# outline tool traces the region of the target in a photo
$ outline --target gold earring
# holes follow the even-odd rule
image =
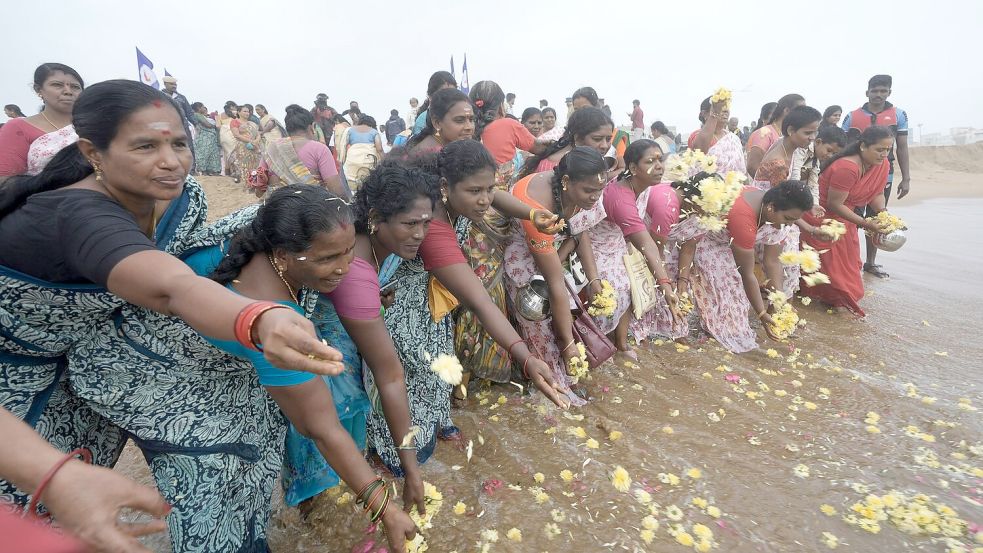
[[[436,129],[434,134],[435,138],[437,138],[439,139],[441,135],[440,129]]]
[[[442,191],[442,203],[446,204],[448,200],[447,192],[443,190]]]
[[[91,162],[92,166],[94,170],[96,180],[99,184],[103,182],[103,173],[100,165],[96,162]]]
[[[373,222],[369,222],[369,234],[375,234],[377,229],[375,223]]]

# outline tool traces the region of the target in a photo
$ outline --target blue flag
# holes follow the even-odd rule
[[[160,88],[160,84],[156,75],[153,70],[154,64],[136,47],[136,51],[138,70],[139,80],[145,84],[159,90]]]
[[[466,52],[464,58],[462,69],[462,78],[460,84],[460,90],[466,94],[469,94],[470,87],[469,86],[469,82],[467,61]]]

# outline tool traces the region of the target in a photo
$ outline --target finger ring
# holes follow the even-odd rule
[[[307,358],[313,360],[317,357],[313,354],[308,354]]]

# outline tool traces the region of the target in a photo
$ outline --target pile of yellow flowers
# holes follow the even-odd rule
[[[578,351],[578,355],[570,358],[567,367],[567,373],[571,378],[572,382],[575,384],[579,382],[579,380],[587,375],[589,369],[589,365],[586,358],[586,351],[585,346],[581,343],[577,343],[576,347]]]
[[[823,234],[833,237],[829,240],[832,242],[837,240],[846,233],[846,228],[844,223],[835,219],[825,219],[822,223],[820,230]]]
[[[700,192],[699,197],[693,198],[693,202],[700,208],[699,219],[701,227],[709,231],[720,231],[726,226],[726,217],[743,190],[744,180],[738,173],[733,171],[727,173],[724,178],[714,175],[701,180],[698,185]]]
[[[592,316],[610,317],[614,314],[617,304],[616,293],[609,281],[602,279],[600,282],[601,290],[592,300],[587,312]]]
[[[426,514],[421,516],[418,512],[415,503],[411,508],[409,514],[411,518],[416,525],[418,530],[424,530],[432,528],[432,520],[440,509],[443,503],[443,496],[431,483],[424,481],[424,500],[426,504]],[[422,533],[418,531],[414,539],[405,541],[407,553],[425,553],[429,548],[423,537]]]
[[[431,364],[430,369],[434,372],[445,382],[454,386],[458,385],[462,382],[463,374],[463,368],[458,358],[454,355],[440,354]]]
[[[966,521],[958,517],[956,511],[942,503],[934,501],[928,495],[920,494],[909,497],[894,490],[882,496],[868,494],[863,501],[854,503],[850,508],[853,513],[843,516],[844,521],[872,533],[879,533],[881,522],[888,520],[900,530],[910,535],[942,536],[950,538],[967,536],[968,526]]]
[[[688,149],[680,154],[671,154],[666,160],[664,166],[664,178],[672,182],[687,180],[691,175],[704,171],[708,173],[715,173],[717,169],[717,162],[715,156],[706,154],[702,150],[694,149]]]
[[[774,324],[771,327],[772,332],[780,339],[784,340],[790,337],[794,332],[799,324],[799,317],[783,292],[779,291],[772,291],[768,297],[769,301],[775,308],[775,312],[770,316]]]
[[[811,248],[808,244],[803,244],[802,249],[798,251],[788,251],[782,252],[779,256],[779,261],[786,265],[799,265],[803,273],[814,273],[820,269],[821,263],[819,255],[821,253]]]
[[[712,103],[725,102],[725,109],[729,109],[732,96],[731,91],[723,87],[719,87],[713,94],[710,99]]]
[[[875,216],[868,218],[867,221],[872,221],[878,225],[885,234],[901,229],[906,229],[907,227],[905,223],[898,217],[886,211],[882,211]]]

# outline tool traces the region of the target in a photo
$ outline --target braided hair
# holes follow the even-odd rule
[[[707,178],[713,177],[716,175],[705,171],[701,171],[685,180],[676,181],[672,182],[671,187],[681,193],[683,202],[692,202],[693,199],[701,196],[701,191],[699,187],[700,182]]]
[[[662,151],[662,149],[658,142],[650,139],[640,139],[632,142],[627,148],[623,156],[625,164],[625,169],[618,175],[617,180],[621,181],[633,176],[630,167],[632,164],[636,164],[641,161],[647,151],[651,148],[656,148]]]
[[[520,173],[519,178],[535,173],[539,163],[557,152],[575,144],[577,138],[581,138],[586,136],[606,125],[614,127],[612,120],[602,110],[591,107],[585,107],[576,111],[570,118],[563,134],[560,139],[548,146],[544,152],[538,155],[531,156],[525,163]]]
[[[233,237],[228,250],[209,278],[221,284],[227,284],[239,275],[243,267],[257,254],[270,254],[275,250],[284,250],[291,253],[298,253],[309,249],[316,235],[350,224],[352,220],[352,213],[347,203],[321,186],[294,184],[277,189],[257,212],[251,223],[242,229]]]
[[[469,96],[474,107],[475,117],[475,127],[474,136],[475,140],[480,140],[484,128],[492,122],[499,118],[499,111],[505,101],[505,94],[499,85],[493,81],[485,80],[477,83],[471,88]]]
[[[814,201],[810,188],[805,182],[798,180],[787,180],[780,183],[776,186],[766,191],[762,199],[762,205],[771,204],[776,211],[780,211],[792,209],[798,209],[802,211],[807,211],[813,209]]]
[[[431,208],[435,207],[439,198],[439,179],[436,174],[387,158],[369,174],[356,193],[354,200],[354,225],[358,233],[365,234],[369,232],[369,214],[372,209],[384,221],[407,211],[414,201],[422,197],[430,200]]]
[[[427,137],[435,134],[434,120],[441,120],[445,117],[452,107],[461,102],[468,102],[470,105],[470,98],[458,89],[441,89],[431,96],[432,103],[430,103],[427,113],[425,128],[419,133],[415,135],[406,142],[405,147],[410,150],[414,148],[419,144]]]

